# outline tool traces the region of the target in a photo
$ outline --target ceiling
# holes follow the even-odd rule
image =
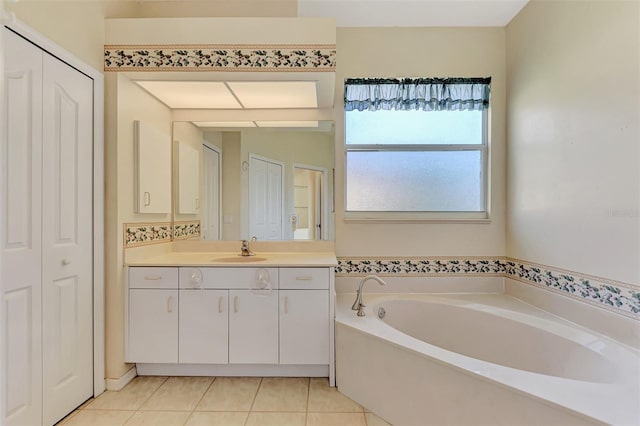
[[[468,26],[472,27],[485,26],[506,26],[517,13],[527,4],[528,0],[298,0],[298,17],[335,17],[337,27],[453,27]]]
[[[135,73],[131,78],[172,109],[205,109],[242,111],[260,109],[331,108],[333,104],[334,73],[306,73],[304,77],[287,73],[225,73],[206,73]],[[263,16],[265,8],[269,4],[280,5],[279,14],[300,17],[335,18],[337,27],[460,27],[505,26],[530,0],[296,0],[243,0],[242,5],[262,6],[245,10],[255,10],[251,16]],[[238,0],[134,0],[140,5],[145,5],[154,9],[181,8],[186,13],[212,8],[222,13],[224,7],[238,4]],[[246,125],[260,127],[252,117]],[[191,80],[187,81],[144,81],[144,80]],[[219,104],[207,104],[215,99]],[[239,9],[230,15],[238,16]],[[307,80],[285,82],[280,80]],[[232,115],[231,121],[238,120]],[[204,128],[209,125],[200,123]],[[163,13],[172,13],[168,9]],[[284,88],[288,83],[291,88]],[[199,121],[209,121],[205,118]]]
[[[127,0],[134,1],[153,17],[169,16],[180,17],[192,16],[247,17],[322,17],[335,18],[337,27],[417,27],[506,26],[517,13],[527,4],[528,0],[296,0],[135,0]]]

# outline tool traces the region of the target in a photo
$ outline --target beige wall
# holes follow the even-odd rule
[[[121,74],[106,74],[106,137],[105,141],[106,151],[106,283],[105,287],[106,315],[105,324],[106,378],[120,378],[129,368],[124,362],[124,296],[125,286],[124,273],[123,224],[139,222],[167,222],[171,220],[170,214],[138,214],[134,212],[134,139],[133,120],[140,120],[167,134],[171,134],[171,110]]]
[[[335,139],[336,177],[336,249],[338,256],[359,256],[494,255],[504,255],[505,205],[505,89],[506,85],[505,66],[505,32],[503,28],[337,28],[337,67],[335,101],[336,135]],[[490,224],[428,223],[348,223],[343,221],[344,201],[344,140],[343,81],[349,77],[453,77],[492,77],[490,148],[491,162],[490,172],[491,192],[490,208],[492,220]]]
[[[222,132],[222,213],[223,217],[222,232],[222,240],[229,240],[237,239],[242,232],[241,225],[242,221],[241,208],[241,193],[237,183],[241,181],[241,165],[242,161],[241,156],[241,136],[240,132]],[[224,218],[226,216],[231,217],[231,223],[225,223]]]
[[[640,282],[640,131],[640,3],[616,1],[585,2],[549,1],[532,1],[507,27],[509,147],[507,184],[508,189],[507,254],[512,257],[631,283]]]
[[[33,1],[5,2],[5,9],[14,13],[18,19],[69,51],[77,57],[98,70],[102,70],[104,66],[103,48],[105,36],[105,28],[104,17],[114,17],[127,16],[135,11],[136,2],[89,0],[64,1],[42,0]]]

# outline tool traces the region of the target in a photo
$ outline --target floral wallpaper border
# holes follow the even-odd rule
[[[181,222],[175,222],[173,231],[174,239],[178,240],[194,238],[198,238],[201,234],[201,230],[200,221],[185,221]]]
[[[104,71],[243,71],[266,72],[280,71],[291,72],[334,72],[336,65],[336,45],[134,45],[104,45]]]
[[[123,228],[124,236],[123,240],[124,248],[128,248],[154,244],[171,242],[172,238],[172,233],[171,222],[158,222],[154,223],[124,223]]]
[[[429,257],[391,258],[387,257],[365,258],[348,258],[338,257],[337,277],[355,277],[373,274],[384,276],[500,276],[513,279],[594,305],[631,318],[640,320],[640,286],[606,279],[505,257]]]

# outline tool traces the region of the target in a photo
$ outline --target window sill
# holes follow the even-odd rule
[[[359,223],[439,223],[445,224],[449,223],[472,224],[487,224],[491,223],[491,219],[486,212],[446,212],[442,213],[432,212],[363,212],[345,211],[343,220],[346,222]]]

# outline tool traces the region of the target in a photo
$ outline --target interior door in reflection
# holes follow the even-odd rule
[[[250,154],[249,178],[250,176],[249,193],[250,236],[255,237],[259,240],[279,240],[283,239],[282,219],[283,215],[283,171],[284,165],[278,161]]]
[[[221,180],[221,152],[213,147],[203,144],[203,204],[204,208],[202,212],[202,237],[206,240],[218,240],[221,238],[220,231],[220,200],[221,196],[220,192]]]

